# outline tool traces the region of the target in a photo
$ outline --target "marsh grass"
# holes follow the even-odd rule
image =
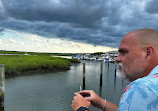
[[[47,70],[51,71],[58,70],[66,70],[70,69],[70,66],[71,62],[76,62],[78,61],[71,59],[73,60],[69,59],[71,60],[68,59],[56,57],[46,56],[38,56],[22,55],[0,55],[0,64],[5,64],[5,75],[8,76],[20,75],[23,72],[41,70]]]

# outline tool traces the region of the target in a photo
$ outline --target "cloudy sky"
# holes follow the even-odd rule
[[[158,32],[158,0],[0,0],[0,50],[13,50],[26,51],[49,52],[96,52],[103,51],[116,50],[123,35],[130,31],[142,28],[150,28],[154,29]]]

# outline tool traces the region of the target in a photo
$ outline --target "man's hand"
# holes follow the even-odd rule
[[[82,106],[83,107],[87,107],[88,109],[91,103],[84,98],[78,93],[75,93],[76,96],[74,96],[74,100],[72,101],[72,105],[71,105],[73,110],[75,111]]]
[[[85,90],[78,92],[80,95],[84,95],[85,99],[91,102],[92,105],[101,109],[103,109],[105,101],[101,98],[92,90]]]

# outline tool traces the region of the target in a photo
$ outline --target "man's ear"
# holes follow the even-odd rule
[[[155,50],[154,51],[154,47],[150,46],[151,47],[146,47],[146,57],[148,57],[152,56]]]

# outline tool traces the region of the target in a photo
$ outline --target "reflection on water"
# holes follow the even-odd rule
[[[74,64],[71,66],[71,70],[66,71],[62,72],[57,72],[41,74],[37,74],[33,76],[24,76],[6,79],[5,92],[5,111],[64,111],[72,111],[71,107],[71,103],[74,95],[74,92],[76,92],[80,90],[80,85],[83,85],[83,67],[82,63],[78,64]],[[119,99],[122,93],[124,88],[130,83],[126,81],[123,81],[115,76],[115,64],[111,63],[103,63],[103,71],[102,86],[100,86],[100,71],[101,71],[99,62],[89,61],[81,61],[86,64],[85,67],[85,89],[92,90],[93,90],[99,95],[103,98],[106,98],[107,100],[117,104],[119,103]],[[98,109],[91,106],[90,109],[93,111],[99,111]]]
[[[5,77],[4,72],[5,68],[4,70],[4,65],[2,64],[0,64],[0,111],[4,111],[4,89]]]

